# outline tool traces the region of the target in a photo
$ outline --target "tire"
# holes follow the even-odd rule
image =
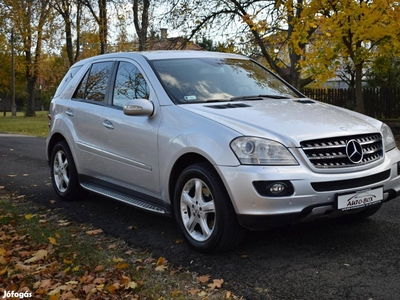
[[[83,198],[86,194],[86,193],[79,184],[78,175],[71,151],[69,147],[65,141],[60,141],[54,146],[51,156],[51,178],[54,189],[59,197],[63,200],[70,201],[79,200]]]
[[[207,163],[197,163],[186,168],[180,175],[177,182],[174,195],[174,212],[175,218],[180,227],[187,242],[195,249],[200,252],[209,253],[221,252],[235,248],[242,240],[244,236],[244,230],[239,224],[230,199],[223,183],[219,176],[213,167]]]

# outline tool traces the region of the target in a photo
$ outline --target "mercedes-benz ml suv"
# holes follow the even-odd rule
[[[47,139],[47,153],[54,189],[62,200],[75,200],[84,197],[87,190],[153,213],[174,217],[188,243],[198,251],[207,252],[221,251],[234,247],[240,243],[246,229],[259,230],[292,223],[344,216],[363,218],[376,213],[384,202],[396,198],[400,189],[399,167],[400,155],[390,128],[376,119],[348,110],[309,99],[252,59],[238,55],[207,52],[166,51],[162,52],[120,53],[102,55],[80,61],[70,68],[57,90],[50,108],[50,129]]]

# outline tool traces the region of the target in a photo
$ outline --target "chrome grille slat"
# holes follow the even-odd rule
[[[380,133],[376,133],[372,134],[368,134],[339,137],[311,140],[301,142],[301,147],[307,157],[314,167],[319,168],[339,168],[359,166],[375,162],[383,157],[383,151],[382,138]],[[361,145],[363,153],[363,158],[361,162],[357,163],[351,162],[347,156],[346,149],[347,142],[351,140],[355,140]]]

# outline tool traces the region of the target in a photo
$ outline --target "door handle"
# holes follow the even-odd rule
[[[103,122],[103,126],[107,128],[108,129],[114,129],[114,127],[111,121],[107,120],[104,120]]]
[[[74,115],[73,111],[69,108],[66,110],[66,115],[70,116],[71,117],[75,116]]]

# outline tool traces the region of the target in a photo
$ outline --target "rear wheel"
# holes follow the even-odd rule
[[[176,221],[180,226],[185,238],[192,247],[201,252],[219,252],[236,247],[241,241],[244,235],[244,230],[239,224],[230,199],[222,182],[215,170],[212,166],[206,163],[197,163],[186,168],[180,175],[176,186],[174,200],[174,209]]]
[[[86,193],[81,187],[79,183],[77,170],[70,150],[66,142],[64,141],[60,141],[54,146],[51,156],[51,177],[53,186],[58,196],[63,200],[69,201],[78,200],[84,197]]]

